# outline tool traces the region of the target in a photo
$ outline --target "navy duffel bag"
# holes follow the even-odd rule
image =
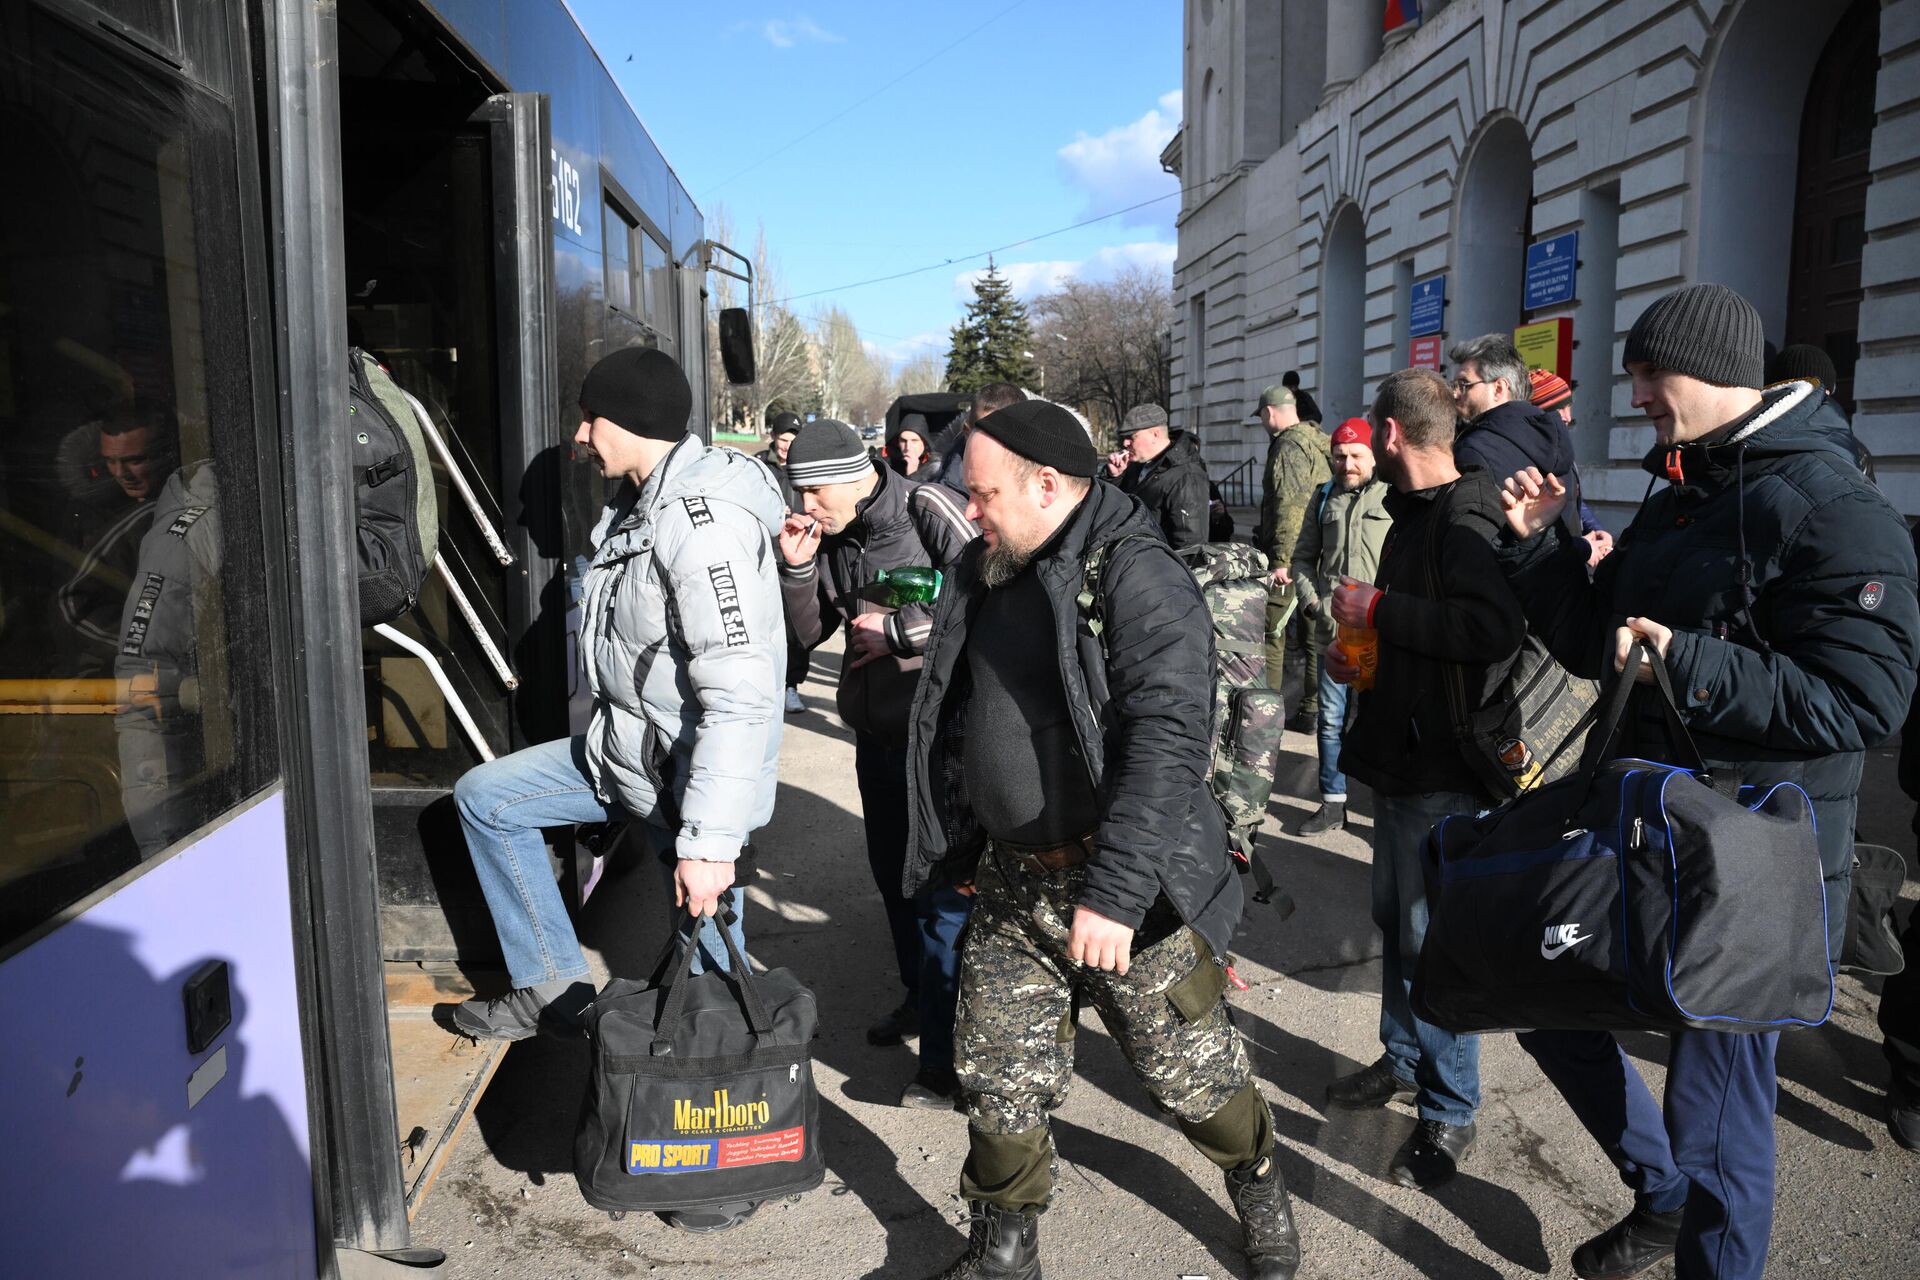
[[[730,907],[719,931],[729,955],[729,970],[690,975],[692,938],[699,922],[689,919],[650,983],[615,978],[589,1005],[585,1021],[594,1064],[575,1139],[575,1170],[579,1189],[590,1205],[609,1212],[714,1209],[748,1211],[760,1201],[807,1191],[825,1177],[818,1130],[819,1102],[810,1058],[817,1017],[813,994],[785,967],[754,976],[728,928]]]
[[[1792,783],[1756,788],[1710,774],[1679,717],[1663,661],[1650,661],[1684,765],[1607,758],[1633,686],[1630,675],[1619,678],[1597,709],[1581,770],[1479,818],[1450,817],[1435,826],[1422,853],[1430,921],[1413,983],[1413,1008],[1424,1018],[1457,1034],[1526,1029],[1697,1029],[1762,1032],[1824,1023],[1834,1002],[1822,877],[1810,798]]]

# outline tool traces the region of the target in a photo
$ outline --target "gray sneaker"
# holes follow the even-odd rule
[[[517,1041],[529,1038],[543,1031],[572,1035],[579,1030],[582,1012],[596,993],[590,983],[580,980],[550,1000],[542,998],[535,988],[517,988],[503,996],[487,998],[477,996],[459,1004],[438,1007],[450,1011],[446,1023],[453,1030],[476,1040],[485,1039]]]

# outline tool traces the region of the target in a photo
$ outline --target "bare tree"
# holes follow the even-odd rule
[[[804,409],[815,396],[810,336],[804,324],[786,306],[783,299],[784,283],[770,253],[763,223],[757,233],[753,261],[755,285],[752,322],[757,362],[757,378],[750,403],[750,429],[761,430],[770,412]]]
[[[913,357],[901,364],[894,379],[894,396],[935,392],[944,390],[945,363],[940,355],[929,351]]]
[[[1169,373],[1162,359],[1161,334],[1172,325],[1171,281],[1166,275],[1133,266],[1105,283],[1070,279],[1058,290],[1036,299],[1030,308],[1036,319],[1036,349],[1045,370],[1047,397],[1080,407],[1101,428],[1112,428],[1136,405],[1152,402],[1165,406],[1170,393]]]
[[[812,325],[819,397],[818,408],[823,416],[856,422],[873,420],[860,418],[878,396],[884,393],[885,371],[878,367],[859,335],[858,328],[844,309],[830,305],[817,312]]]

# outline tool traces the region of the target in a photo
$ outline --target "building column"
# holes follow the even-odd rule
[[[1327,0],[1326,37],[1326,69],[1323,102],[1331,99],[1366,70],[1380,51],[1383,5],[1365,0]]]

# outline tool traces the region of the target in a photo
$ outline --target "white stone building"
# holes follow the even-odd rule
[[[1216,478],[1264,452],[1264,432],[1248,418],[1259,389],[1296,368],[1332,423],[1363,410],[1382,376],[1410,363],[1409,298],[1415,281],[1446,276],[1445,342],[1557,316],[1572,318],[1577,444],[1587,493],[1614,526],[1646,489],[1638,461],[1651,442],[1620,369],[1620,345],[1637,314],[1657,296],[1687,282],[1721,281],[1755,302],[1775,343],[1812,342],[1831,351],[1860,437],[1878,457],[1880,485],[1906,514],[1920,513],[1920,0],[1425,0],[1422,23],[1381,35],[1384,0],[1186,0],[1184,126],[1162,157],[1184,186],[1175,277],[1174,421],[1199,428]],[[1527,245],[1578,231],[1577,295],[1570,303],[1523,311],[1523,270]]]

